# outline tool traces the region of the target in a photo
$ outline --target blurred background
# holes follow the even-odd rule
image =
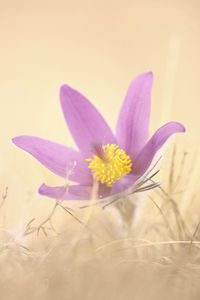
[[[0,262],[2,274],[0,281],[1,300],[28,299],[32,300],[101,299],[166,299],[199,300],[200,256],[200,206],[199,202],[200,152],[200,80],[199,76],[200,62],[200,0],[192,0],[45,0],[41,1],[15,0],[0,1],[0,104]],[[162,124],[171,120],[179,121],[185,125],[187,132],[172,138],[164,147],[164,158],[157,179],[161,184],[161,189],[132,195],[128,201],[122,200],[104,210],[100,205],[84,210],[78,209],[74,203],[69,202],[62,204],[71,207],[79,222],[60,207],[51,214],[56,201],[37,195],[38,187],[44,182],[50,185],[61,185],[64,181],[46,169],[33,158],[12,144],[12,137],[25,134],[34,135],[71,146],[75,146],[65,123],[59,103],[59,88],[63,83],[67,83],[87,96],[102,113],[114,130],[118,113],[130,81],[139,74],[151,70],[154,74],[150,135]],[[2,196],[6,191],[8,186],[8,196]]]
[[[37,193],[38,186],[44,182],[55,185],[61,183],[61,179],[52,174],[32,158],[15,147],[11,142],[11,138],[18,135],[27,134],[38,136],[69,145],[75,146],[66,127],[59,103],[59,86],[65,82],[85,94],[100,110],[114,129],[118,112],[130,81],[138,74],[149,70],[153,71],[155,76],[152,97],[152,108],[150,133],[166,121],[175,120],[182,122],[187,127],[187,134],[177,137],[180,141],[182,148],[193,151],[198,150],[200,139],[199,131],[200,127],[199,119],[200,109],[200,85],[199,77],[200,61],[199,57],[200,49],[200,4],[198,0],[140,1],[129,0],[109,1],[80,1],[61,0],[53,1],[1,1],[0,20],[1,51],[0,60],[0,97],[1,101],[0,120],[0,184],[1,192],[7,185],[9,189],[9,209],[15,213],[11,214],[12,222],[27,214],[29,220],[29,214],[33,207],[37,211],[44,212],[47,206],[52,205],[52,201],[41,197]]]

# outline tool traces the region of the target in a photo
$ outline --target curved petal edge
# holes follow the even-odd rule
[[[80,153],[72,149],[54,142],[49,141],[38,137],[32,136],[19,136],[12,139],[12,142],[17,146],[30,154],[51,171],[57,175],[82,184],[88,184],[92,182],[92,177],[86,163],[82,157]]]
[[[67,85],[63,85],[60,90],[60,98],[62,109],[64,114],[65,120],[74,139],[82,154],[86,157],[90,157],[92,153],[92,147],[94,143],[106,144],[115,143],[115,138],[110,128],[106,122],[103,117],[87,98],[77,91]]]
[[[150,116],[151,92],[153,80],[153,72],[147,72],[136,77],[131,83],[129,87],[120,111],[117,124],[116,132],[116,136],[121,148],[123,149],[133,158],[138,154],[145,144],[148,137],[149,121]]]
[[[155,133],[146,144],[134,161],[134,171],[133,169],[134,174],[137,174],[141,176],[144,174],[150,165],[157,151],[158,151],[171,135],[178,133],[185,132],[185,127],[181,124],[177,122],[169,122],[158,129]]]

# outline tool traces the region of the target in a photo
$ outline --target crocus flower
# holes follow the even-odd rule
[[[78,147],[79,151],[74,150],[70,148],[38,137],[30,136],[18,136],[13,139],[14,144],[28,152],[47,168],[55,174],[68,179],[74,183],[68,186],[52,187],[42,184],[39,189],[39,193],[52,198],[64,200],[82,200],[89,199],[91,195],[94,178],[99,184],[98,197],[103,198],[126,190],[134,184],[148,169],[156,153],[172,134],[185,131],[184,126],[177,122],[170,122],[164,125],[156,131],[152,137],[148,140],[148,135],[150,111],[150,100],[153,77],[153,73],[149,72],[136,77],[132,82],[129,87],[118,118],[115,136],[102,116],[87,98],[77,91],[67,85],[63,85],[60,90],[60,99],[62,108],[66,122],[75,142]]]

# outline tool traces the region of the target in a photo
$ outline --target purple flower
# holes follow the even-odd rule
[[[44,184],[39,189],[40,194],[53,198],[65,200],[74,200],[78,199],[82,200],[89,199],[91,194],[94,177],[98,181],[99,185],[98,197],[102,198],[122,191],[133,185],[148,169],[156,153],[165,142],[172,134],[185,131],[184,127],[180,123],[174,122],[170,122],[164,125],[156,131],[152,137],[148,140],[148,134],[150,111],[150,99],[153,76],[151,72],[136,77],[131,83],[129,87],[117,121],[116,134],[114,135],[105,120],[92,104],[81,94],[67,85],[63,85],[60,90],[60,98],[62,108],[66,122],[79,149],[79,152],[65,146],[38,137],[28,136],[18,136],[13,139],[14,144],[31,154],[46,167],[57,175],[66,178],[75,183],[67,188],[65,186],[57,187],[50,187]]]

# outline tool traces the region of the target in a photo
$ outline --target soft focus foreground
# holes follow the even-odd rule
[[[9,202],[14,201],[9,196],[9,189],[3,193],[1,205],[1,246],[0,251],[1,277],[0,281],[1,299],[35,299],[39,300],[70,299],[161,299],[199,299],[200,291],[199,285],[200,271],[199,261],[200,257],[199,221],[198,164],[194,164],[194,156],[174,148],[166,154],[172,163],[168,164],[165,158],[161,164],[163,172],[152,179],[151,183],[158,180],[163,182],[160,187],[127,197],[107,206],[100,204],[82,208],[83,202],[74,204],[68,202],[58,203],[52,202],[52,210],[46,212],[46,218],[39,220],[38,215],[29,220],[26,224],[19,220],[12,230],[6,220],[9,213]],[[158,164],[153,171],[159,170]]]

